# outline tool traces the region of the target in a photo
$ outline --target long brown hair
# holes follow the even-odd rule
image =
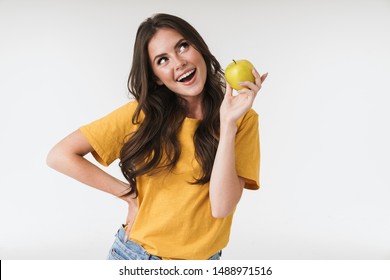
[[[223,72],[219,63],[211,53],[208,47],[198,32],[186,21],[176,16],[165,14],[157,14],[145,20],[139,27],[135,38],[132,66],[128,80],[128,88],[138,104],[131,122],[140,126],[133,134],[129,135],[129,139],[122,148],[120,154],[120,166],[123,174],[130,184],[129,192],[124,195],[138,194],[136,180],[138,176],[146,174],[150,175],[165,169],[172,170],[180,157],[181,148],[177,137],[178,133],[187,114],[186,101],[163,85],[161,86],[156,83],[150,63],[148,52],[148,43],[155,33],[162,28],[171,28],[180,33],[188,43],[201,53],[205,61],[207,69],[207,75],[203,95],[203,118],[200,122],[194,135],[195,157],[202,170],[201,178],[194,178],[193,184],[204,184],[209,182],[218,144],[220,123],[219,118],[219,109],[223,99],[225,84],[223,78]],[[140,119],[141,111],[143,115],[142,122]]]

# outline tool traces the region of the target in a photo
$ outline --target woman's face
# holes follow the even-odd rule
[[[206,64],[201,54],[184,39],[182,35],[173,29],[163,28],[158,30],[148,43],[148,52],[153,72],[159,85],[164,85],[172,91],[184,98],[189,102],[200,101],[205,84],[207,75]]]

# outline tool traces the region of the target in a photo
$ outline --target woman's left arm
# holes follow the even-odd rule
[[[210,196],[212,215],[216,218],[223,218],[231,214],[240,200],[243,190],[245,184],[245,180],[237,175],[235,160],[235,139],[238,128],[236,124],[237,120],[250,110],[257,94],[261,88],[262,83],[266,78],[268,73],[261,76],[254,68],[253,73],[255,77],[255,83],[246,81],[241,83],[245,88],[241,90],[237,96],[233,96],[231,88],[227,82],[225,96],[220,109],[220,136],[219,143],[210,180]]]

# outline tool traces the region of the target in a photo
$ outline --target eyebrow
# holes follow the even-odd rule
[[[155,62],[158,58],[163,57],[167,55],[167,53],[161,53],[163,54],[159,54],[154,57],[153,62],[154,64]],[[175,44],[174,49],[177,49],[182,42],[187,40],[184,38],[182,38]]]

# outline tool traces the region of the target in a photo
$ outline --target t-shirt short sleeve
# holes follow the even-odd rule
[[[80,130],[94,149],[92,154],[99,163],[105,166],[109,165],[119,157],[121,149],[127,138],[130,134],[136,130],[138,126],[132,123],[132,118],[137,105],[133,100],[125,105],[115,110],[106,116],[81,127]]]
[[[245,188],[253,190],[259,189],[260,185],[260,142],[258,118],[258,114],[252,109],[238,121],[238,130],[236,136],[235,146],[236,168],[238,176],[245,179]]]

